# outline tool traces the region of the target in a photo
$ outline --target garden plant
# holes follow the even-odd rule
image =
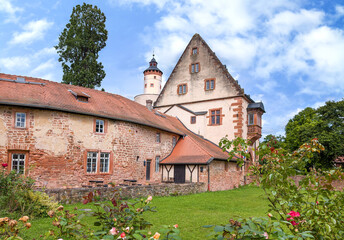
[[[260,158],[260,163],[251,166],[251,174],[254,178],[256,183],[264,190],[265,195],[269,202],[269,211],[266,218],[231,219],[228,224],[224,225],[214,226],[213,233],[209,236],[214,239],[330,239],[344,239],[344,192],[333,188],[332,183],[336,180],[344,180],[344,175],[341,169],[321,170],[323,169],[305,168],[315,154],[325,149],[315,137],[310,143],[305,143],[296,151],[292,153],[288,153],[282,149],[275,149],[272,144],[262,144],[257,152]],[[230,156],[239,156],[241,160],[239,164],[244,164],[248,156],[247,152],[248,144],[245,140],[238,138],[232,141],[224,138],[220,141],[220,146],[225,150],[230,150]],[[301,181],[294,181],[299,177]]]

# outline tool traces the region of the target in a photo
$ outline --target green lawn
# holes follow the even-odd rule
[[[209,192],[198,194],[184,196],[164,197],[153,197],[152,205],[157,207],[157,213],[145,213],[147,220],[154,224],[152,232],[157,231],[161,225],[171,225],[178,224],[183,239],[205,239],[210,230],[201,227],[204,225],[221,224],[227,223],[229,219],[238,216],[246,217],[255,216],[264,216],[267,211],[267,201],[263,196],[262,190],[256,187],[250,187],[246,186],[241,188],[227,191],[215,192]],[[39,239],[40,234],[47,232],[51,225],[52,219],[48,218],[32,219],[32,228],[27,231],[23,239]],[[92,204],[83,205],[81,204],[75,204],[71,205],[65,205],[66,209],[73,211],[75,207],[80,208],[93,208]],[[87,224],[92,226],[94,218],[86,218]],[[80,214],[80,209],[75,211]]]

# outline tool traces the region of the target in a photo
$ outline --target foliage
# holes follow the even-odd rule
[[[46,212],[57,207],[57,203],[51,199],[48,195],[42,192],[34,191],[33,188],[34,180],[28,177],[18,174],[13,171],[8,173],[4,170],[0,172],[0,214],[14,217],[22,215],[35,216],[42,216],[46,215]]]
[[[78,5],[74,7],[68,24],[59,37],[59,42],[57,46],[55,46],[59,55],[59,60],[62,64],[64,74],[63,77],[63,83],[77,85],[90,88],[99,87],[103,78],[106,76],[102,63],[97,61],[99,55],[99,51],[106,46],[107,32],[105,25],[106,18],[103,12],[95,6],[84,3],[82,6]]]
[[[285,137],[280,135],[279,136],[275,136],[271,134],[265,136],[264,140],[260,143],[267,144],[268,147],[271,147],[285,149],[286,147]]]
[[[70,239],[143,239],[163,239],[178,240],[180,239],[178,225],[170,226],[163,226],[160,231],[153,234],[149,229],[151,224],[143,218],[143,213],[148,211],[155,212],[154,207],[150,207],[149,205],[152,200],[151,195],[146,199],[141,199],[131,203],[123,200],[120,196],[120,192],[115,189],[114,193],[109,202],[98,202],[100,199],[100,192],[98,191],[90,192],[84,199],[83,204],[94,202],[93,205],[96,206],[96,211],[89,213],[96,218],[93,230],[87,228],[81,221],[86,214],[78,215],[69,213],[69,211],[63,211],[63,206],[59,206],[57,213],[50,211],[49,216],[54,217],[53,225],[58,228],[58,233],[51,229],[46,235],[47,239],[59,237],[67,237]]]
[[[17,221],[18,220],[7,218],[9,217],[0,218],[0,237],[1,239],[10,240],[21,240],[23,239],[19,236],[21,231],[24,229],[28,229],[32,226],[30,222],[28,222],[29,218],[28,216],[23,216]]]
[[[304,144],[296,151],[286,154],[280,149],[275,149],[264,144],[261,145],[257,154],[264,157],[264,164],[252,165],[252,173],[255,177],[257,183],[264,191],[267,198],[270,203],[269,221],[262,219],[241,219],[235,224],[215,226],[213,236],[217,236],[217,239],[251,239],[253,234],[259,239],[267,239],[266,236],[275,236],[272,238],[285,239],[291,238],[298,239],[306,239],[310,238],[319,239],[344,239],[344,231],[342,227],[344,221],[344,191],[335,191],[332,185],[333,181],[338,180],[344,180],[344,174],[338,169],[326,170],[312,169],[307,172],[306,164],[317,154],[325,149],[316,138],[309,143]],[[297,184],[295,178],[301,175],[300,180]],[[241,146],[244,149],[248,146]]]
[[[312,160],[307,165],[318,168],[331,168],[333,165],[333,161],[339,156],[344,155],[344,100],[336,102],[332,101],[328,101],[325,105],[315,109],[308,107],[296,115],[289,121],[285,128],[286,134],[286,140],[287,148],[293,151],[298,149],[304,142],[307,142],[314,138],[318,138],[320,143],[324,146],[326,150],[316,154]]]
[[[85,216],[81,215],[74,214],[67,210],[64,210],[64,208],[61,204],[55,211],[49,211],[48,214],[53,220],[52,225],[57,228],[56,232],[54,229],[49,230],[45,235],[45,239],[51,239],[64,238],[66,237],[70,239],[99,239],[93,235],[93,230],[89,229],[83,224],[79,221]]]

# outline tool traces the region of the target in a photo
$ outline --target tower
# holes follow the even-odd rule
[[[162,78],[163,73],[157,66],[158,64],[155,58],[154,59],[155,55],[153,53],[153,57],[149,63],[149,67],[145,70],[143,71],[144,77],[144,93],[139,95],[135,96],[135,102],[139,103],[146,106],[154,104],[154,103],[159,95],[161,90]]]
[[[149,63],[149,67],[143,72],[144,74],[144,94],[159,94],[161,89],[162,76],[163,72],[157,67],[158,64],[154,57],[154,53],[153,56],[153,57]]]

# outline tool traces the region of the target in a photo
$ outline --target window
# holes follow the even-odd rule
[[[191,67],[190,72],[192,73],[196,73],[200,71],[200,64],[198,63],[194,63],[196,64],[191,64]]]
[[[155,163],[155,172],[159,172],[159,168],[160,156],[156,156]]]
[[[194,48],[192,48],[192,55],[194,55],[198,54],[198,48],[196,47]]]
[[[195,124],[196,122],[196,116],[191,116],[190,122],[192,123],[190,124]]]
[[[178,90],[178,95],[182,95],[187,93],[187,84],[182,84],[178,85],[177,92]]]
[[[156,76],[154,76],[154,79],[156,79]]]
[[[204,171],[204,167],[202,165],[200,168],[200,172],[203,172]]]
[[[12,153],[11,156],[11,170],[14,171],[19,174],[24,174],[25,168],[25,154],[19,153]]]
[[[222,115],[222,109],[220,108],[218,109],[211,109],[209,110],[210,116],[209,115],[210,120],[209,121],[209,125],[222,125],[222,117],[225,115]]]
[[[151,82],[150,87],[154,87],[154,84],[152,83]]]
[[[205,84],[204,88],[206,91],[210,90],[214,90],[215,88],[215,79],[207,79],[205,80]]]
[[[95,132],[98,133],[102,133],[106,132],[104,130],[104,120],[102,120],[96,119],[96,127]]]
[[[257,125],[260,126],[261,126],[261,117],[258,113],[257,115]]]
[[[173,136],[172,141],[172,146],[174,147],[176,144],[176,138],[177,137]]]
[[[145,84],[145,88],[147,88],[147,84]]]
[[[97,157],[98,153],[96,152],[88,152],[87,155],[87,173],[96,173],[97,169]]]
[[[86,172],[89,173],[109,173],[110,167],[110,154],[109,152],[105,152],[91,151],[92,152],[87,152],[86,167]]]
[[[26,113],[18,112],[16,113],[15,122],[15,127],[18,128],[26,128]]]
[[[109,171],[109,158],[110,154],[108,153],[100,153],[100,172],[103,173],[108,173]]]
[[[248,125],[253,125],[254,123],[254,115],[255,114],[251,113],[249,114],[248,115]]]
[[[160,133],[156,133],[156,143],[160,143],[161,141],[160,137]]]

